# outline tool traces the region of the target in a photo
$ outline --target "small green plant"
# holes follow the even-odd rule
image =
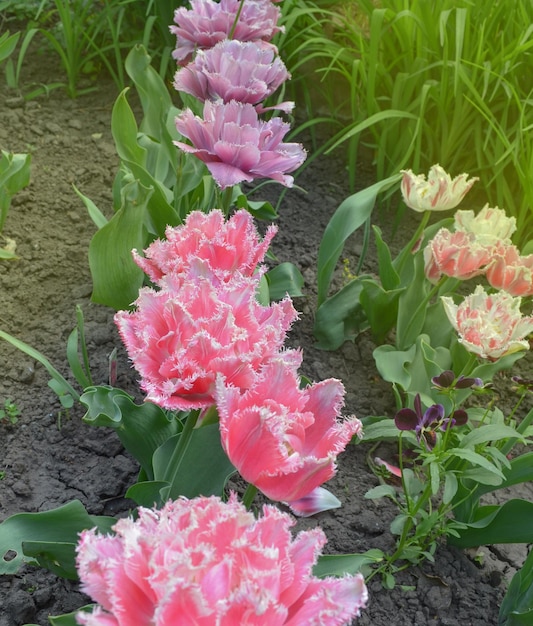
[[[4,424],[8,423],[13,425],[18,422],[18,417],[22,414],[15,402],[8,398],[4,402],[3,407],[0,411],[0,422],[4,423]]]

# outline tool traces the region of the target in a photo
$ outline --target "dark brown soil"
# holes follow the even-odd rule
[[[41,351],[64,375],[68,375],[65,351],[67,337],[75,323],[75,306],[82,306],[95,384],[107,383],[107,359],[115,346],[120,354],[118,384],[140,399],[135,372],[130,369],[108,309],[90,302],[91,282],[87,259],[88,243],[96,230],[72,187],[73,183],[107,214],[111,215],[111,187],[118,162],[110,130],[111,107],[117,94],[114,85],[100,82],[96,92],[73,101],[58,90],[33,101],[25,101],[17,92],[0,92],[0,149],[33,153],[31,185],[15,197],[3,234],[17,242],[18,261],[0,263],[0,327]],[[20,511],[44,511],[78,498],[92,514],[126,512],[130,503],[122,499],[126,488],[136,480],[137,465],[124,451],[114,432],[92,428],[82,423],[83,409],[77,405],[67,414],[48,385],[48,374],[37,362],[0,341],[0,405],[9,397],[22,411],[17,425],[0,424],[0,471],[0,521]],[[279,260],[296,262],[306,279],[305,296],[295,302],[302,315],[290,336],[290,344],[304,348],[303,374],[314,380],[337,376],[346,385],[346,415],[393,415],[393,394],[375,372],[372,355],[373,343],[365,336],[333,353],[316,350],[312,334],[317,250],[324,229],[335,208],[347,194],[347,175],[341,158],[320,157],[303,173],[294,189],[285,194],[280,207],[279,230],[272,247]],[[481,565],[465,554],[442,545],[434,561],[402,573],[394,590],[385,590],[376,577],[369,584],[370,602],[357,623],[367,626],[485,626],[495,624],[506,582],[524,555],[484,549],[485,556]],[[364,493],[378,482],[366,463],[369,444],[352,445],[340,459],[338,476],[327,485],[343,502],[342,508],[301,522],[302,526],[322,525],[329,539],[328,550],[334,553],[361,552],[374,547],[390,552],[394,542],[388,526],[396,511],[388,502],[364,500]],[[16,576],[0,578],[0,626],[15,626],[29,622],[45,626],[48,616],[68,612],[87,602],[74,584],[27,565]],[[26,82],[48,83],[54,79],[46,57],[33,57]],[[371,180],[368,166],[359,164],[359,187],[364,187]],[[354,239],[346,253],[354,258],[360,251],[360,240]],[[262,196],[278,193],[271,184],[261,190]]]

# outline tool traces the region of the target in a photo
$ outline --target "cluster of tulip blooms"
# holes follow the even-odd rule
[[[153,284],[141,289],[133,311],[118,311],[115,320],[148,400],[168,410],[189,412],[187,420],[218,420],[223,450],[243,478],[273,500],[287,503],[295,513],[308,514],[341,504],[321,486],[335,474],[337,456],[362,429],[358,418],[339,419],[345,392],[341,381],[330,379],[301,388],[297,371],[302,361],[301,351],[283,348],[286,333],[298,315],[289,297],[265,305],[256,298],[265,269],[260,265],[276,230],[272,225],[261,241],[249,213],[241,209],[226,220],[223,211],[216,209],[207,214],[194,210],[180,226],[167,228],[165,240],[155,240],[141,255],[134,251],[134,258]],[[170,500],[159,510],[140,507],[137,520],[119,520],[112,536],[101,536],[94,529],[82,532],[76,559],[83,590],[98,602],[92,613],[78,612],[77,621],[88,626],[188,624],[347,625],[367,602],[367,591],[361,574],[319,579],[311,571],[326,540],[321,528],[291,537],[292,517],[269,504],[258,519],[232,494],[226,502],[216,496]],[[203,160],[221,190],[258,177],[272,178],[290,187],[293,178],[287,175],[303,162],[306,153],[300,145],[281,142],[289,126],[276,117],[261,122],[257,114],[266,110],[262,103],[289,75],[270,40],[278,30],[279,9],[269,0],[192,0],[192,9],[178,8],[175,13],[177,46],[173,56],[183,66],[176,74],[175,87],[203,101],[203,118],[186,108],[176,120],[178,132],[193,143],[176,142],[179,148]],[[289,111],[290,102],[277,107]]]
[[[453,230],[440,228],[424,249],[425,277],[435,285],[448,278],[463,280],[484,276],[490,286],[498,291],[489,294],[481,284],[457,306],[449,295],[441,298],[447,317],[459,336],[459,340],[469,352],[483,358],[493,360],[516,351],[529,349],[528,335],[533,332],[533,316],[523,316],[520,309],[523,297],[533,296],[533,255],[523,256],[510,239],[516,229],[515,217],[508,217],[503,210],[486,205],[477,215],[471,210],[457,210],[454,216]],[[403,171],[402,194],[407,206],[419,212],[440,211],[455,208],[478,179],[462,174],[453,179],[439,166],[434,165],[427,176],[414,174],[409,170]]]

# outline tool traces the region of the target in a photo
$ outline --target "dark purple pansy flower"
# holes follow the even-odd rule
[[[438,376],[431,378],[432,382],[437,388],[444,389],[459,389],[478,388],[483,387],[483,383],[482,379],[475,377],[466,377],[461,375],[456,379],[452,370],[445,370]]]
[[[436,430],[445,430],[450,427],[464,425],[467,420],[467,412],[461,409],[456,410],[451,416],[446,417],[444,406],[440,404],[435,404],[428,407],[423,413],[422,408],[420,395],[416,394],[414,401],[414,409],[408,408],[401,409],[396,413],[395,420],[396,427],[400,430],[409,430],[414,431],[419,442],[423,441],[429,449],[433,448],[436,442]]]

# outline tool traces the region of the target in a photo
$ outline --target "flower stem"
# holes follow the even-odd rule
[[[245,0],[241,0],[239,6],[239,8],[237,12],[231,29],[228,35],[228,39],[233,39],[237,24],[241,14]]]
[[[421,237],[428,223],[430,216],[430,211],[426,211],[423,215],[420,223],[417,229],[411,239],[401,252],[398,258],[398,263],[396,268],[395,268],[399,275],[401,275],[403,268],[405,264],[406,260],[411,253],[416,244]]]
[[[192,410],[185,420],[184,425],[177,442],[168,461],[167,468],[162,480],[169,483],[169,491],[166,499],[168,499],[177,476],[186,451],[190,443],[193,431],[198,419],[200,412],[199,410]]]
[[[243,496],[242,502],[248,510],[250,509],[254,499],[258,491],[257,487],[250,483],[249,483]]]

